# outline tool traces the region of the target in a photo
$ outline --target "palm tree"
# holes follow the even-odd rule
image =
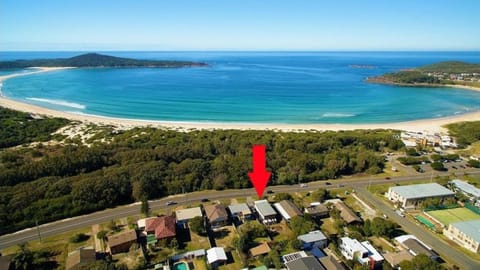
[[[34,255],[28,248],[24,242],[23,244],[19,245],[19,250],[12,259],[13,268],[15,269],[19,269],[24,270],[34,269]]]

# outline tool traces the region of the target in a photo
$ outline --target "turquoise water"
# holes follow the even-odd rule
[[[7,97],[50,108],[70,112],[124,118],[176,121],[248,122],[259,123],[378,123],[404,121],[447,116],[480,110],[480,92],[448,88],[422,88],[398,87],[366,83],[364,78],[402,69],[447,60],[460,60],[480,63],[480,54],[475,52],[424,53],[348,52],[274,52],[239,53],[235,52],[114,52],[108,54],[145,59],[173,59],[203,61],[210,65],[205,68],[158,69],[147,68],[133,69],[80,69],[57,71],[14,78],[3,82],[2,92]],[[74,52],[22,53],[3,53],[2,59],[53,57],[66,57],[78,54]],[[351,65],[372,66],[369,68],[356,68]]]
[[[173,270],[187,270],[189,269],[187,264],[183,262],[179,263],[178,263],[173,266]]]

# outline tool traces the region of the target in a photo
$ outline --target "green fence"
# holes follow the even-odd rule
[[[479,215],[480,215],[480,208],[477,207],[469,203],[467,203],[466,202],[465,207],[468,209]]]
[[[456,204],[451,204],[449,205],[439,205],[431,206],[427,208],[424,209],[424,211],[430,211],[441,210],[457,208],[460,206]]]
[[[429,220],[422,216],[418,215],[416,215],[415,218],[416,219],[420,222],[426,226],[431,229],[434,229],[435,225],[429,221]]]

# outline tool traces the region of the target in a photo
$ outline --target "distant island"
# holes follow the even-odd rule
[[[368,82],[405,86],[419,86],[430,87],[453,86],[464,86],[476,88],[480,88],[480,64],[476,64],[457,61],[447,61],[416,68],[393,73],[389,73],[379,76],[366,78]]]
[[[143,60],[117,57],[93,53],[88,53],[69,58],[44,59],[26,60],[4,61],[0,61],[0,69],[26,68],[33,67],[116,67],[127,68],[125,67],[133,68],[140,67],[163,68],[197,67],[207,66],[207,64],[205,63],[186,61],[160,60]]]

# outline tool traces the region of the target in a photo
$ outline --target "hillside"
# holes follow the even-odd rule
[[[368,82],[388,84],[410,86],[430,86],[453,85],[464,85],[476,87],[480,87],[480,64],[469,63],[457,61],[446,61],[420,67],[413,69],[384,74],[380,76],[367,78]]]
[[[4,61],[0,61],[0,69],[22,68],[35,67],[144,67],[167,68],[187,67],[206,66],[207,64],[203,63],[184,61],[160,60],[144,60],[125,58],[111,56],[94,53],[85,54],[69,58],[45,59],[26,60]]]

